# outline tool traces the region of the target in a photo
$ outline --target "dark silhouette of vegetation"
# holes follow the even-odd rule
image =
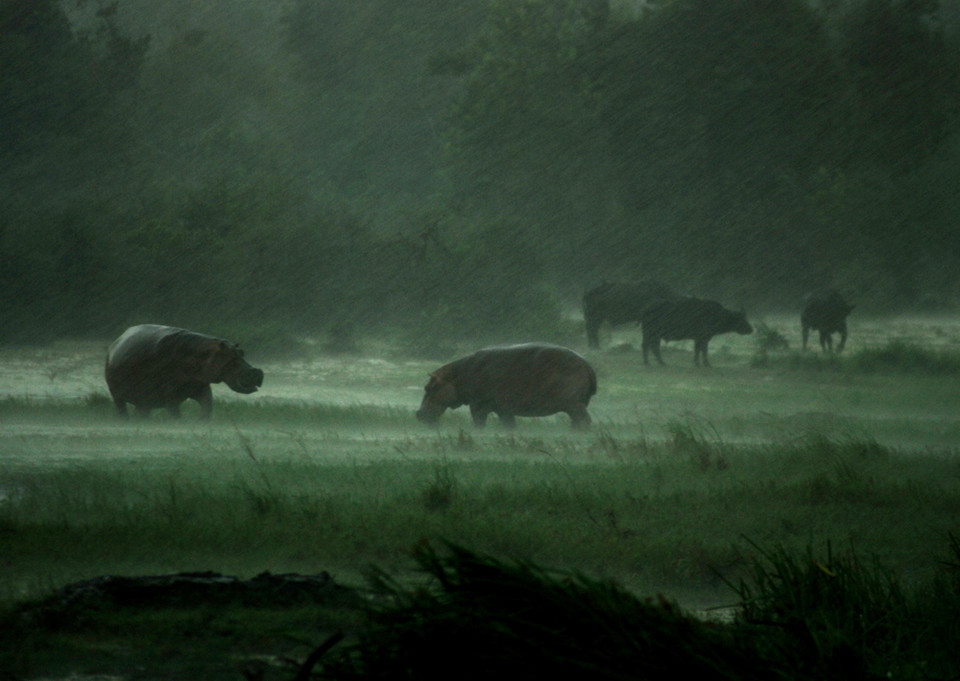
[[[670,679],[688,674],[721,679],[813,679],[952,678],[960,662],[955,652],[956,618],[950,613],[958,597],[958,543],[951,539],[952,561],[932,585],[907,589],[881,564],[861,559],[852,551],[837,556],[828,548],[826,557],[762,549],[746,559],[752,573],[735,587],[740,599],[736,617],[725,625],[696,619],[665,600],[642,600],[613,583],[575,574],[556,574],[530,563],[502,561],[451,545],[442,554],[425,544],[414,553],[422,570],[433,579],[427,587],[406,587],[382,572],[374,572],[371,581],[380,598],[373,600],[356,642],[328,653],[323,662],[323,678],[448,678],[452,671],[462,678],[487,678],[498,673],[521,679],[571,675],[603,679]]]
[[[960,247],[955,237],[958,136],[957,38],[943,25],[937,1],[854,0],[817,4],[799,0],[674,0],[631,14],[629,4],[596,0],[496,0],[490,3],[295,1],[282,9],[168,5],[137,9],[118,3],[11,0],[0,7],[0,342],[24,342],[79,335],[108,338],[134,322],[172,324],[239,338],[297,332],[363,333],[376,329],[413,334],[411,346],[480,333],[517,338],[557,334],[561,307],[603,279],[663,278],[684,291],[745,305],[795,309],[804,293],[834,285],[867,310],[955,307],[960,299]]]

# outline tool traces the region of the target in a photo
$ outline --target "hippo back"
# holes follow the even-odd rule
[[[507,402],[528,405],[529,409],[537,411],[573,400],[588,402],[595,393],[597,384],[594,370],[582,356],[568,348],[544,343],[527,343],[515,345],[497,346],[485,348],[455,363],[454,380],[464,402],[486,401]]]

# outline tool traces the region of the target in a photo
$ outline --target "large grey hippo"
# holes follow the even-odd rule
[[[262,383],[264,373],[245,362],[243,351],[235,344],[215,337],[174,327],[147,324],[131,327],[112,343],[108,351],[105,368],[105,379],[120,416],[127,416],[127,403],[133,404],[139,414],[146,416],[154,409],[166,408],[173,417],[179,417],[180,404],[187,399],[197,400],[201,407],[201,418],[209,418],[212,411],[212,395],[210,384],[224,382],[234,391],[245,394],[254,393]]]
[[[596,373],[584,358],[575,352],[560,346],[538,343],[489,347],[445,365],[431,373],[417,417],[422,422],[435,423],[445,410],[468,404],[475,426],[484,426],[489,413],[496,413],[501,423],[507,427],[515,426],[515,416],[538,417],[563,412],[569,415],[575,428],[587,428],[591,421],[586,407],[597,389]]]

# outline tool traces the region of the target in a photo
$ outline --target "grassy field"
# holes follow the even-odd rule
[[[474,430],[464,409],[446,414],[437,429],[425,428],[413,418],[427,374],[443,360],[408,359],[385,342],[369,345],[361,355],[330,356],[306,349],[293,358],[252,361],[267,373],[262,392],[240,397],[217,386],[213,421],[202,425],[188,406],[177,423],[156,412],[150,421],[117,421],[102,378],[103,343],[65,343],[39,349],[0,349],[0,599],[6,608],[89,576],[209,570],[246,577],[262,572],[332,573],[339,582],[360,583],[362,571],[372,564],[402,579],[411,578],[411,550],[424,540],[445,539],[507,560],[516,559],[616,580],[638,594],[664,593],[692,609],[735,603],[728,583],[742,578],[758,548],[874,555],[908,584],[923,581],[947,555],[949,534],[960,534],[960,319],[853,320],[847,352],[839,360],[798,352],[799,334],[792,319],[766,319],[793,347],[759,356],[755,337],[719,337],[710,345],[714,369],[695,368],[689,344],[672,344],[664,354],[667,367],[643,366],[634,329],[617,330],[602,351],[586,351],[579,336],[568,343],[585,354],[597,369],[600,389],[590,407],[595,426],[587,433],[572,431],[566,417],[519,419],[516,430],[501,430],[494,418],[484,431]]]

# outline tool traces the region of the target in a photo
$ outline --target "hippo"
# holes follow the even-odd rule
[[[639,323],[643,312],[649,305],[657,301],[677,297],[667,285],[655,280],[648,279],[635,282],[606,282],[586,292],[583,297],[582,304],[588,342],[590,348],[599,348],[599,329],[604,321],[614,326],[630,322]]]
[[[582,429],[589,427],[591,420],[587,410],[588,403],[597,390],[596,372],[581,355],[567,348],[542,342],[484,348],[469,356],[450,362],[431,373],[417,417],[423,423],[434,424],[446,409],[455,409],[465,404],[469,406],[475,427],[483,427],[490,412],[496,413],[502,426],[514,427],[516,416],[537,417],[563,412],[570,416],[573,428]]]
[[[840,333],[840,339],[837,349],[837,353],[843,352],[848,334],[846,318],[855,306],[849,305],[837,291],[829,291],[822,294],[809,297],[801,312],[801,319],[803,346],[804,351],[807,347],[808,337],[810,328],[819,330],[819,338],[821,347],[824,352],[832,352],[832,333]]]
[[[702,354],[704,366],[710,366],[708,358],[708,343],[713,336],[730,332],[746,335],[752,333],[753,329],[747,320],[744,312],[726,309],[719,302],[691,297],[678,297],[673,299],[661,301],[652,305],[645,310],[641,319],[643,338],[642,346],[644,363],[648,364],[648,351],[652,350],[658,362],[663,365],[660,349],[660,340],[679,340],[690,339],[694,340],[694,364],[700,366],[699,358]]]
[[[262,384],[264,373],[245,362],[243,352],[236,344],[211,336],[169,326],[146,324],[130,327],[110,345],[106,359],[105,376],[109,390],[120,416],[127,417],[127,402],[135,407],[138,415],[148,416],[152,409],[166,408],[173,418],[179,417],[181,403],[187,399],[197,400],[201,407],[201,419],[208,419],[212,412],[212,395],[210,384],[224,382],[234,391],[245,394],[254,393]]]

